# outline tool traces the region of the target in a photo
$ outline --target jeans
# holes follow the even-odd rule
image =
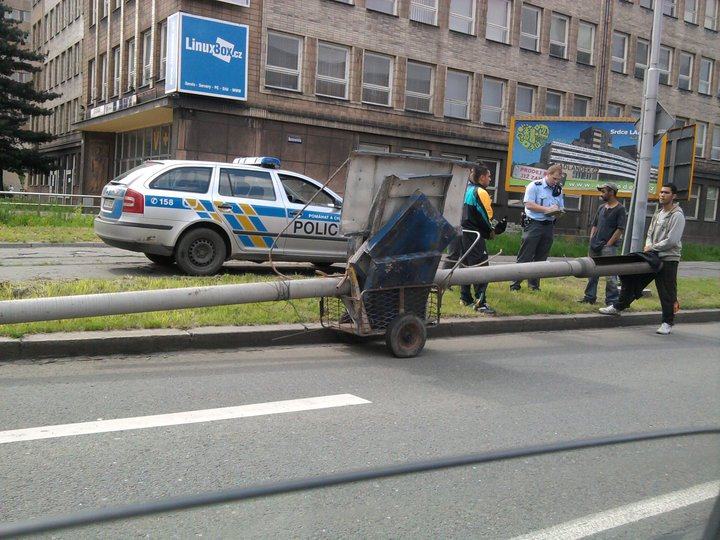
[[[618,276],[606,276],[605,301],[605,305],[611,305],[618,301],[619,297],[618,284]],[[599,276],[589,278],[584,294],[584,299],[593,302],[597,301],[597,291],[599,280]],[[599,252],[590,249],[589,254],[591,257],[610,256],[616,255],[617,251],[617,246],[604,246]]]

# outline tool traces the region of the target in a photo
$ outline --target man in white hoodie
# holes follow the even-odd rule
[[[656,285],[662,309],[662,323],[655,333],[663,335],[671,334],[677,303],[677,271],[681,255],[682,246],[681,239],[684,230],[685,220],[681,207],[675,203],[677,188],[673,183],[662,186],[659,195],[659,202],[658,209],[653,216],[647,233],[644,251],[648,252],[652,251],[657,253],[663,264],[661,269],[657,273],[646,275],[647,282],[637,284],[637,290],[654,280]],[[623,286],[619,301],[599,310],[600,313],[608,315],[618,315],[635,300],[634,292],[635,288]]]

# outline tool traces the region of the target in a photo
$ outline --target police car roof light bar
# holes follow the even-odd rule
[[[233,161],[234,164],[240,164],[256,166],[262,167],[264,168],[279,169],[281,165],[281,162],[279,158],[271,157],[245,157],[243,158],[235,158]]]

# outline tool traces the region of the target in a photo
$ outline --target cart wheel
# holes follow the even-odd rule
[[[415,315],[411,314],[405,314],[394,319],[387,328],[386,335],[386,345],[393,355],[400,358],[408,358],[416,356],[421,352],[425,344],[427,335],[425,325],[421,319]]]

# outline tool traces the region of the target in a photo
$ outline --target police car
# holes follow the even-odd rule
[[[308,262],[323,265],[346,260],[348,240],[339,234],[342,198],[313,179],[290,171],[280,170],[280,161],[275,158],[237,158],[232,164],[181,160],[151,160],[117,177],[103,188],[101,210],[94,223],[95,233],[108,245],[143,253],[152,261],[161,265],[177,264],[182,271],[190,275],[214,275],[228,258],[265,262],[273,245],[273,260]],[[303,210],[307,202],[317,193],[312,203]]]

